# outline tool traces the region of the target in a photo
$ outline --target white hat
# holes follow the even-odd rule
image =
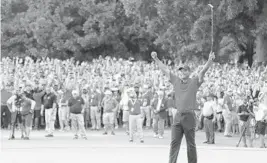
[[[79,94],[79,91],[78,90],[74,90],[73,89],[72,94]]]
[[[106,90],[108,91],[105,91],[105,95],[112,95],[112,92],[110,90]]]
[[[162,91],[157,91],[157,94],[160,95],[164,95],[164,92]]]
[[[113,91],[118,91],[119,89],[115,87],[110,89]]]
[[[144,87],[146,89],[150,88],[148,86],[148,85],[145,84]]]

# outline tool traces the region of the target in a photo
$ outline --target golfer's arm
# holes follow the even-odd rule
[[[155,62],[164,74],[169,78],[170,78],[170,71],[168,67],[169,66],[167,66],[157,58],[153,59],[155,60]]]
[[[199,81],[201,84],[203,82],[205,74],[212,64],[214,62],[212,60],[208,60],[204,66],[203,68],[198,75]]]

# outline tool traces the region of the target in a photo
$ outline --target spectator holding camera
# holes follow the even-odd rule
[[[253,108],[251,107],[250,106],[248,99],[244,99],[244,100],[243,104],[238,107],[237,113],[239,117],[239,122],[242,139],[244,147],[248,147],[247,145],[247,141],[248,139],[249,147],[253,147],[252,142],[252,137],[251,133],[252,133],[250,124],[251,118],[252,115],[253,117]]]

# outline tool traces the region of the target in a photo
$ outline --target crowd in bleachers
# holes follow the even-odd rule
[[[167,127],[171,125],[175,110],[172,86],[166,77],[153,62],[136,61],[111,58],[110,57],[95,59],[91,62],[79,62],[72,59],[66,60],[51,59],[47,58],[34,60],[28,57],[22,59],[16,58],[2,58],[1,65],[1,114],[2,128],[10,128],[12,121],[10,110],[6,105],[9,98],[13,95],[19,92],[26,92],[26,97],[35,101],[35,105],[32,124],[34,130],[38,130],[44,128],[48,130],[43,107],[42,109],[44,97],[47,92],[47,88],[51,88],[51,92],[56,96],[57,111],[54,113],[55,119],[55,127],[62,131],[69,130],[72,125],[69,122],[69,111],[67,111],[67,102],[72,96],[74,92],[83,98],[85,105],[85,109],[83,113],[83,117],[85,129],[100,130],[103,126],[105,119],[103,115],[103,100],[105,96],[110,95],[115,99],[116,109],[113,110],[114,114],[114,128],[111,133],[115,134],[116,129],[123,126],[128,131],[126,113],[127,108],[124,104],[128,97],[129,90],[133,89],[138,97],[142,98],[146,96],[148,100],[144,106],[143,113],[144,125],[147,129],[158,127],[154,122],[154,110],[146,107],[152,105],[154,98],[162,94],[167,99],[166,112],[167,114],[164,125]],[[257,108],[259,95],[267,85],[267,69],[263,66],[254,66],[250,68],[246,65],[223,64],[215,63],[206,74],[204,79],[205,81],[201,86],[197,95],[198,107],[197,115],[199,120],[198,129],[203,129],[203,124],[201,111],[210,96],[217,107],[216,113],[216,129],[220,132],[224,131],[225,136],[229,136],[240,133],[240,117],[238,114],[239,107],[246,101],[250,107]],[[231,111],[226,112],[222,104],[226,95],[230,97],[233,102]],[[193,71],[192,76],[196,75],[201,69],[201,63],[191,62],[187,62]],[[177,73],[179,65],[172,66],[171,61],[166,61],[166,63],[174,73]],[[163,134],[158,136],[159,132],[154,129],[155,137],[159,137],[163,138]],[[251,120],[251,126],[255,125]]]

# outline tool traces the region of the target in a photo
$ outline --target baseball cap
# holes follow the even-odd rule
[[[184,70],[182,69],[190,71],[190,67],[187,65],[182,65],[180,66],[179,66],[178,70]]]

